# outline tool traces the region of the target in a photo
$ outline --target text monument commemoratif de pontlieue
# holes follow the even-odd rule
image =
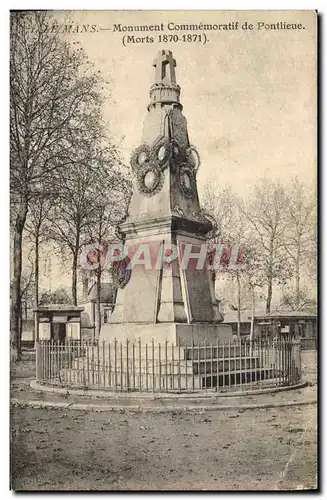
[[[201,210],[197,189],[196,175],[200,160],[196,148],[190,145],[186,120],[182,113],[183,107],[180,101],[180,87],[176,82],[176,62],[170,50],[160,50],[154,62],[155,80],[150,89],[150,101],[144,123],[141,143],[131,155],[131,164],[135,179],[128,219],[119,227],[124,236],[125,246],[129,248],[144,248],[155,260],[162,259],[165,265],[134,265],[118,290],[116,305],[110,323],[103,325],[100,340],[135,340],[176,343],[181,346],[192,343],[213,343],[230,340],[232,336],[231,326],[220,323],[223,319],[220,313],[215,295],[212,271],[205,266],[197,266],[198,259],[190,260],[187,266],[181,265],[181,259],[176,258],[167,263],[170,247],[178,248],[181,256],[186,243],[190,256],[198,254],[205,245],[206,236],[212,229],[212,224]]]

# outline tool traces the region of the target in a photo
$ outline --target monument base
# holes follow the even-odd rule
[[[117,323],[115,324],[106,324],[102,326],[100,337],[99,341],[113,341],[115,337],[118,342],[123,342],[127,340],[135,341],[141,338],[142,342],[149,342],[153,339],[158,343],[163,343],[167,341],[183,346],[190,345],[192,341],[196,344],[215,344],[218,342],[229,342],[233,337],[231,325],[223,324],[193,323],[194,324],[180,323]]]

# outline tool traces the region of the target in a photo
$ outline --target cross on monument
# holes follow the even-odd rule
[[[175,72],[176,62],[173,56],[171,51],[167,50],[162,50],[158,52],[156,59],[155,59],[152,65],[156,68],[155,71],[155,82],[157,83],[161,82],[168,83],[176,83],[176,79]]]

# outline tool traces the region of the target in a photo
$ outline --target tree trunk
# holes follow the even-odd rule
[[[27,200],[22,200],[18,212],[14,232],[13,264],[13,279],[12,286],[11,309],[11,359],[19,361],[21,358],[21,336],[20,332],[21,324],[21,289],[22,255],[22,236],[28,209]]]
[[[237,332],[238,340],[240,340],[241,336],[241,286],[239,273],[237,272],[236,276],[237,280],[237,312],[238,310],[237,319]]]
[[[34,278],[35,276],[35,306],[37,309],[39,302],[39,235],[40,234],[36,233],[35,238],[35,262],[34,260],[35,273]]]
[[[252,285],[251,292],[251,316],[250,335],[250,340],[252,343],[254,336],[254,325],[255,307],[255,291],[253,286]]]
[[[296,310],[298,311],[300,307],[300,256],[301,248],[298,248],[297,251],[295,266],[295,298]]]
[[[72,292],[73,304],[76,305],[77,305],[77,268],[78,252],[74,251],[73,257],[72,272]]]
[[[266,307],[266,312],[267,314],[270,313],[271,309],[272,293],[272,281],[273,280],[269,279],[267,292]]]
[[[101,329],[101,271],[97,270],[99,271],[96,274],[96,294],[97,314],[97,338],[99,341]]]
[[[72,279],[72,292],[73,304],[77,306],[77,274],[78,260],[80,245],[80,232],[78,229],[77,231],[75,243],[75,247],[73,251],[73,258]]]

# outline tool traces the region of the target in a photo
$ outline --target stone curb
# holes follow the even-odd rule
[[[192,400],[209,399],[216,399],[221,398],[246,396],[275,393],[301,389],[307,386],[309,382],[305,381],[298,384],[291,386],[257,389],[253,390],[221,393],[194,394],[190,393],[186,394],[159,394],[136,392],[138,393],[118,393],[110,391],[103,391],[95,389],[86,390],[55,387],[41,384],[35,380],[31,380],[30,386],[33,390],[50,393],[66,395],[86,396],[92,398],[104,398],[126,399],[141,398],[145,400],[161,400],[188,399]]]
[[[316,404],[318,400],[314,399],[299,401],[295,401],[275,403],[265,403],[238,405],[206,405],[181,407],[170,405],[158,407],[147,407],[135,406],[107,405],[86,404],[74,403],[55,402],[43,401],[21,400],[14,398],[11,401],[11,406],[39,408],[82,410],[86,411],[105,412],[116,411],[124,413],[125,412],[155,413],[176,412],[183,413],[189,411],[201,411],[232,410],[236,411],[243,410],[278,408]]]

